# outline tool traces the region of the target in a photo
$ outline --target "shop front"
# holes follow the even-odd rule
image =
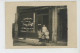
[[[49,32],[49,36],[51,41],[55,41],[55,42],[59,40],[62,40],[64,38],[66,40],[67,40],[66,36],[67,38],[67,9],[66,11],[67,7],[65,6],[60,7],[56,6],[58,7],[54,6],[44,6],[36,7],[38,6],[34,7],[30,6],[32,7],[21,6],[18,6],[17,8],[16,19],[17,17],[16,21],[17,20],[15,23],[15,26],[19,26],[16,28],[18,28],[17,32],[17,36],[16,34],[15,37],[19,37],[17,38],[22,37],[25,39],[26,38],[36,38],[37,40],[38,36],[38,30],[43,28],[42,27],[44,24],[47,28]]]

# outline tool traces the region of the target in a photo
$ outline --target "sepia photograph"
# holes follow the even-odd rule
[[[76,47],[77,44],[75,43],[77,42],[76,39],[76,14],[72,12],[74,11],[75,12],[76,12],[75,8],[76,7],[75,4],[75,3],[74,1],[71,5],[71,2],[67,2],[65,5],[65,2],[40,2],[42,3],[38,2],[28,2],[16,3],[18,2],[14,3],[16,2],[10,3],[11,2],[6,2],[6,30],[10,30],[10,32],[8,31],[6,31],[7,35],[6,37],[6,41],[7,45],[6,43],[7,48],[9,48],[9,44],[12,44],[10,45],[13,49],[13,47],[22,46],[26,48],[29,46],[32,47],[36,47],[34,46],[42,47],[40,46],[45,47],[43,46],[52,47]],[[74,7],[72,6],[74,5],[75,7]],[[9,33],[9,37],[8,35]]]
[[[15,23],[13,23],[13,28],[12,26],[13,30],[12,28],[13,32],[12,31],[13,40],[13,45],[16,46],[56,46],[58,45],[63,46],[67,46],[67,38],[68,40],[67,35],[67,29],[68,31],[67,24],[67,6],[17,6],[17,12],[15,14]]]

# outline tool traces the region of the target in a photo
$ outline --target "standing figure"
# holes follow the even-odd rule
[[[45,41],[49,41],[49,32],[46,26],[44,25],[43,24],[42,31],[42,40]]]
[[[38,34],[39,42],[41,42],[41,39],[42,33],[40,28],[38,31]]]

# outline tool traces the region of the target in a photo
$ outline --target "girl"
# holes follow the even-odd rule
[[[41,39],[42,33],[40,28],[38,31],[38,34],[39,42],[41,42]]]

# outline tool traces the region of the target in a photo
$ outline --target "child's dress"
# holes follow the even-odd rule
[[[47,30],[45,33],[45,38],[48,39],[49,39],[49,32]]]
[[[42,33],[39,29],[38,34],[38,38],[41,38],[42,37]]]

